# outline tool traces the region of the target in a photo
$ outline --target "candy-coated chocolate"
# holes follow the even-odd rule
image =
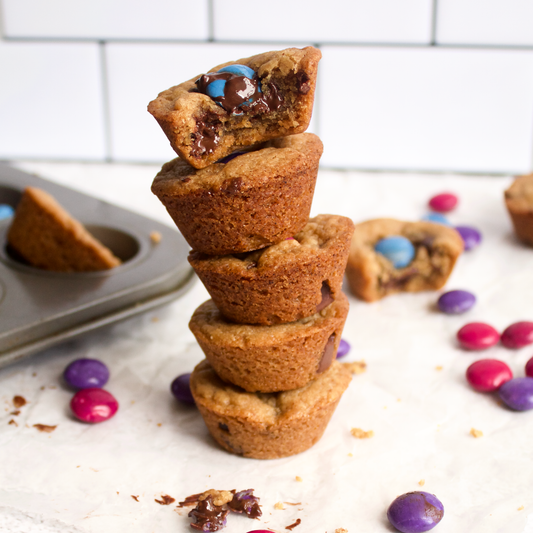
[[[420,533],[428,531],[435,527],[442,520],[444,513],[444,508],[441,502],[433,495],[429,493],[421,491],[416,491],[401,495],[392,502],[387,512],[387,516],[391,524],[398,530],[403,533]]]
[[[191,373],[186,373],[181,375],[180,375],[174,379],[171,385],[171,391],[175,398],[184,403],[192,405],[196,403],[195,402],[190,389],[190,379]]]
[[[509,380],[500,387],[499,392],[499,396],[505,404],[513,410],[522,411],[533,409],[533,377],[520,377]]]
[[[14,208],[7,204],[0,204],[0,220],[2,220],[11,217],[14,213]]]
[[[486,349],[498,343],[500,336],[496,329],[486,323],[476,322],[472,322],[462,327],[457,334],[457,338],[461,346],[466,349],[473,350],[481,350]]]
[[[455,228],[462,238],[464,243],[464,247],[465,251],[471,250],[476,247],[481,243],[482,237],[480,232],[475,228],[468,226],[456,226]]]
[[[453,210],[456,206],[458,202],[458,198],[455,194],[451,193],[442,193],[432,197],[429,201],[429,207],[435,211],[444,213]]]
[[[401,236],[391,236],[382,239],[377,242],[375,246],[375,251],[383,255],[393,264],[394,268],[403,268],[409,265],[415,256],[415,248],[409,239]]]
[[[350,344],[345,340],[341,338],[337,352],[336,358],[338,359],[343,357],[347,355],[349,352],[351,348]]]
[[[224,89],[226,84],[226,80],[219,79],[213,81],[207,86],[206,91],[211,98],[222,97],[224,96]]]
[[[430,213],[428,214],[423,216],[422,219],[424,221],[428,221],[430,222],[442,224],[442,225],[451,226],[451,224],[447,218],[443,215],[439,213]]]
[[[440,296],[437,302],[439,309],[446,314],[460,314],[465,312],[472,308],[476,302],[476,298],[474,294],[464,290],[453,290],[445,293]]]
[[[217,161],[217,163],[221,163],[225,164],[237,157],[246,153],[247,152],[241,151],[236,151],[232,153]]]
[[[106,365],[101,360],[86,358],[81,358],[70,363],[65,370],[63,376],[68,385],[76,389],[99,388],[103,387],[107,382],[109,378],[109,371]]]
[[[526,376],[531,377],[533,378],[533,357],[531,357],[527,362],[525,366],[525,372]]]
[[[79,390],[73,397],[70,404],[73,414],[82,421],[90,423],[96,423],[104,421],[114,416],[118,409],[119,404],[112,394],[107,391],[100,388],[90,388]]]
[[[518,349],[533,343],[533,322],[527,321],[520,321],[509,326],[502,332],[501,340],[502,344],[508,348],[514,349]]]
[[[474,389],[480,392],[491,392],[499,389],[503,384],[512,379],[512,372],[508,365],[502,361],[494,359],[482,359],[471,364],[466,371],[466,379]]]
[[[243,76],[250,78],[253,78],[255,74],[254,70],[247,66],[238,64],[232,64],[234,65],[229,65],[220,69],[218,72],[228,72],[236,75]]]

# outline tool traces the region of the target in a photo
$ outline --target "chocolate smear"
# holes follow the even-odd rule
[[[50,425],[38,424],[34,424],[33,427],[34,427],[41,432],[50,433],[54,431],[56,429],[57,425],[52,426]]]
[[[253,495],[253,489],[248,489],[236,493],[231,501],[227,504],[231,511],[245,514],[250,518],[254,519],[260,517],[262,514],[259,503],[259,498]]]
[[[222,506],[215,506],[212,500],[212,496],[208,496],[204,501],[199,501],[196,507],[188,513],[188,516],[194,519],[196,521],[191,523],[192,528],[205,532],[213,532],[218,531],[226,526],[226,518],[230,511]]]
[[[172,497],[168,495],[161,495],[161,500],[155,499],[155,502],[159,503],[161,505],[169,505],[175,501],[175,498]]]
[[[293,531],[291,530],[293,529],[301,523],[301,519],[297,519],[294,523],[290,525],[285,527],[285,529]]]
[[[17,395],[13,397],[13,403],[14,407],[18,409],[19,408],[25,405],[26,405],[27,402],[25,398],[21,396]]]

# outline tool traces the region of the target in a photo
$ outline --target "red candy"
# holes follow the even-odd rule
[[[518,349],[533,343],[533,322],[523,321],[512,324],[507,327],[502,334],[501,338],[502,344],[508,348]]]
[[[531,358],[530,358],[526,364],[525,369],[525,373],[527,377],[533,377],[533,357]]]
[[[491,326],[487,324],[479,322],[475,322],[464,325],[457,333],[457,339],[462,347],[469,350],[484,350],[498,343],[500,336],[498,332]]]
[[[484,359],[475,362],[470,365],[466,372],[466,379],[476,391],[485,392],[491,392],[496,390],[507,381],[511,380],[513,376],[511,370],[506,363],[495,359]]]
[[[457,206],[458,200],[457,196],[451,193],[442,193],[432,197],[429,201],[429,206],[432,210],[443,213],[448,212],[452,210]]]
[[[82,421],[90,423],[95,423],[104,421],[114,416],[118,409],[118,402],[111,393],[99,388],[83,389],[77,392],[72,399],[70,404],[73,414]]]

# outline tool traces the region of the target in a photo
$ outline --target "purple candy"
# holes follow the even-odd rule
[[[191,373],[185,373],[175,378],[171,385],[171,392],[180,402],[192,405],[196,403],[195,402],[190,389],[190,379]]]
[[[404,494],[396,498],[390,506],[387,512],[388,519],[392,525],[402,533],[419,533],[428,531],[437,525],[441,520],[444,514],[444,509],[442,504],[434,495],[421,491],[417,491]]]
[[[336,357],[338,359],[343,357],[347,355],[350,351],[351,347],[349,343],[343,339],[341,339],[339,345]]]
[[[472,308],[476,302],[476,298],[474,294],[464,290],[453,290],[445,293],[440,296],[437,302],[439,309],[446,314],[460,314],[465,312]]]
[[[476,229],[472,227],[468,226],[456,226],[455,228],[457,232],[461,235],[464,243],[464,247],[465,251],[471,250],[476,247],[481,243],[482,237],[480,232]]]
[[[232,153],[217,161],[217,163],[221,163],[225,164],[237,157],[246,153],[248,152],[240,151],[236,151]]]
[[[523,411],[533,409],[533,377],[518,377],[510,380],[503,384],[498,391],[501,399],[507,406],[514,410]]]
[[[106,365],[102,362],[96,359],[82,358],[74,361],[68,365],[63,374],[65,381],[72,387],[76,389],[101,388],[106,384],[109,378],[109,371]]]

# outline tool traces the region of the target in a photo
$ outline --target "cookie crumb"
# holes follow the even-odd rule
[[[27,402],[25,398],[19,395],[15,395],[12,400],[13,402],[14,407],[17,409],[25,405],[26,405]]]
[[[353,453],[349,452],[351,453],[348,453],[348,457],[353,457]]]
[[[156,231],[152,231],[150,234],[150,241],[151,239],[152,243],[157,244],[162,241],[162,236],[160,232]]]
[[[283,510],[286,508],[284,507],[282,502],[277,502],[274,506],[275,509],[279,510]]]
[[[15,425],[17,428],[18,426],[17,422],[13,419],[11,419],[8,423],[8,425]]]
[[[161,495],[161,500],[155,499],[155,503],[156,502],[161,505],[169,505],[175,501],[175,498],[172,497],[168,495]]]
[[[17,409],[13,411],[9,414],[16,416],[20,415],[20,411],[21,410]]]
[[[34,427],[41,432],[50,433],[54,431],[56,429],[57,425],[52,426],[50,425],[38,424],[34,424],[33,427]]]
[[[285,527],[285,529],[293,531],[291,530],[293,529],[301,523],[301,519],[298,518],[294,523],[290,525]]]
[[[435,367],[436,372],[437,371],[441,371],[443,370],[443,366],[439,365]]]
[[[228,491],[221,491],[213,489],[210,489],[199,495],[198,501],[203,501],[207,499],[211,495],[213,504],[217,506],[221,506],[231,501],[234,496],[234,492]]]
[[[131,495],[131,498],[135,500],[137,502],[139,502],[138,497],[139,499],[139,496]]]
[[[295,476],[295,480],[298,482],[302,482],[304,480],[299,476]]]
[[[479,438],[483,436],[483,432],[480,430],[474,429],[476,428],[471,428],[470,433],[474,438]]]
[[[162,423],[157,423],[157,426],[160,427],[162,426]]]
[[[422,479],[417,483],[421,486],[424,486],[425,485],[425,481],[426,480]]]
[[[151,318],[151,322],[153,323],[157,323],[159,320],[160,319],[156,316],[155,316]]]
[[[339,528],[335,530],[335,533],[348,533],[348,530],[343,528]]]
[[[363,360],[362,359],[361,361],[350,362],[346,362],[342,364],[353,374],[360,374],[366,372],[367,363]]]
[[[352,435],[356,438],[361,439],[365,439],[370,438],[374,436],[374,432],[372,430],[366,431],[363,430],[359,428],[352,428],[350,431]]]
[[[522,506],[518,507],[517,510],[520,511],[524,509],[524,508],[523,504]]]

